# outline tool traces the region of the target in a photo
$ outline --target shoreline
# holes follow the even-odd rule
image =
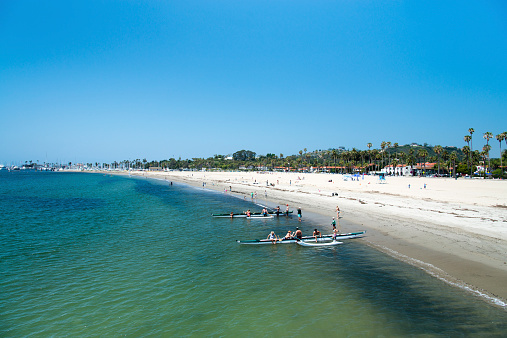
[[[131,172],[130,175],[184,183],[196,187],[205,188],[223,192],[231,188],[234,195],[250,197],[250,193],[257,193],[257,198],[281,206],[287,202],[293,211],[300,205],[305,216],[305,210],[320,215],[322,220],[328,220],[327,225],[322,226],[321,231],[331,232],[331,218],[336,215],[335,206],[340,205],[341,213],[339,221],[342,232],[367,230],[367,235],[360,241],[395,258],[419,268],[442,281],[470,292],[503,309],[507,309],[507,290],[504,285],[507,277],[507,181],[476,180],[408,177],[388,177],[386,184],[380,184],[376,176],[367,176],[356,181],[344,180],[344,175],[332,174],[241,172]]]

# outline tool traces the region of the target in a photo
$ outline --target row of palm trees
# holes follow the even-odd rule
[[[484,145],[480,154],[484,161],[484,165],[488,160],[488,167],[484,171],[485,175],[491,167],[491,163],[490,156],[491,145],[489,145],[489,140],[493,138],[493,134],[490,132],[484,132],[483,137],[486,141],[486,145]],[[473,151],[472,148],[472,136],[475,131],[473,127],[468,129],[469,134],[464,136],[464,140],[468,145],[463,148],[467,147],[469,149],[463,149],[464,152],[468,154],[468,162],[471,170],[470,175],[472,175],[472,163],[471,155]],[[502,172],[503,177],[503,166],[501,146],[502,146],[502,141],[505,141],[507,145],[507,131],[502,133],[498,134],[494,137],[499,141],[500,151],[500,165]]]
[[[471,127],[463,140],[468,144],[462,148],[435,146],[406,145],[401,146],[397,143],[382,141],[376,150],[370,142],[366,144],[367,150],[359,150],[355,148],[347,151],[343,148],[326,150],[317,150],[309,152],[306,147],[295,155],[285,156],[281,153],[277,155],[270,153],[243,161],[231,159],[223,155],[217,155],[207,158],[177,159],[171,158],[167,160],[155,161],[149,161],[145,159],[126,160],[112,163],[103,163],[101,167],[115,169],[146,169],[150,167],[158,167],[170,169],[191,169],[214,168],[226,170],[235,170],[241,168],[257,170],[309,170],[311,166],[313,169],[345,173],[377,171],[388,166],[396,167],[400,164],[407,165],[415,165],[423,162],[423,172],[427,169],[424,164],[429,160],[437,163],[437,170],[440,175],[442,165],[446,168],[455,168],[461,173],[469,172],[471,176],[475,170],[475,166],[481,162],[488,163],[488,171],[491,167],[491,160],[489,155],[491,148],[489,141],[494,137],[490,131],[482,134],[486,142],[481,151],[473,150],[472,141],[475,130]],[[507,132],[495,135],[501,146],[503,141],[507,142]],[[500,156],[500,167],[504,166]]]

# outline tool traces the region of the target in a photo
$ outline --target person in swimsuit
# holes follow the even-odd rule
[[[333,228],[334,231],[337,227],[338,224],[338,228],[337,232],[339,233],[340,232],[339,227],[339,221],[338,219],[338,223],[337,223],[335,218],[333,216],[333,220],[331,224],[332,224]]]
[[[262,213],[263,217],[269,216],[268,215],[268,213],[266,208],[263,208]]]
[[[230,214],[231,219],[232,217],[233,219],[234,214],[232,211]]]
[[[302,239],[302,231],[298,228],[296,228],[296,232],[294,233],[294,237],[295,237],[300,240]]]
[[[333,240],[336,240],[337,234],[338,236],[338,231],[334,225],[333,228]]]
[[[279,216],[280,214],[280,208],[281,207],[277,206],[276,211],[276,216]]]
[[[313,233],[313,237],[314,237],[316,242],[318,242],[318,239],[316,238],[321,237],[322,237],[321,234],[321,232],[316,229],[315,229]]]
[[[272,232],[268,235],[267,239],[271,240],[272,244],[276,244],[276,241],[279,240],[274,232],[275,231],[270,231]]]
[[[289,206],[290,205],[286,204],[286,208],[285,212],[286,216],[289,216]]]
[[[298,207],[297,211],[299,223],[300,222],[302,221],[302,214],[301,207]]]
[[[247,217],[251,217],[251,212],[249,208],[246,212]]]
[[[292,239],[293,237],[293,235],[290,230],[289,230],[283,239]]]

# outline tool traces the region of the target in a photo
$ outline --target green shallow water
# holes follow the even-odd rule
[[[0,210],[2,217],[0,232],[0,331],[1,337],[58,336],[281,336],[387,336],[502,336],[507,330],[507,315],[505,310],[490,305],[476,297],[433,278],[413,267],[399,262],[356,241],[348,241],[337,247],[309,248],[291,245],[240,246],[234,240],[264,238],[272,229],[281,234],[299,225],[296,218],[267,220],[213,219],[209,214],[260,208],[252,203],[223,194],[162,181],[82,173],[0,172]],[[315,225],[308,219],[303,229],[307,234]]]

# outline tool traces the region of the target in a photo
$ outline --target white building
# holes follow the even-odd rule
[[[385,173],[387,175],[406,176],[410,176],[413,175],[413,167],[409,165],[402,165],[400,164],[395,167],[391,166],[387,166],[382,169],[381,172]]]

